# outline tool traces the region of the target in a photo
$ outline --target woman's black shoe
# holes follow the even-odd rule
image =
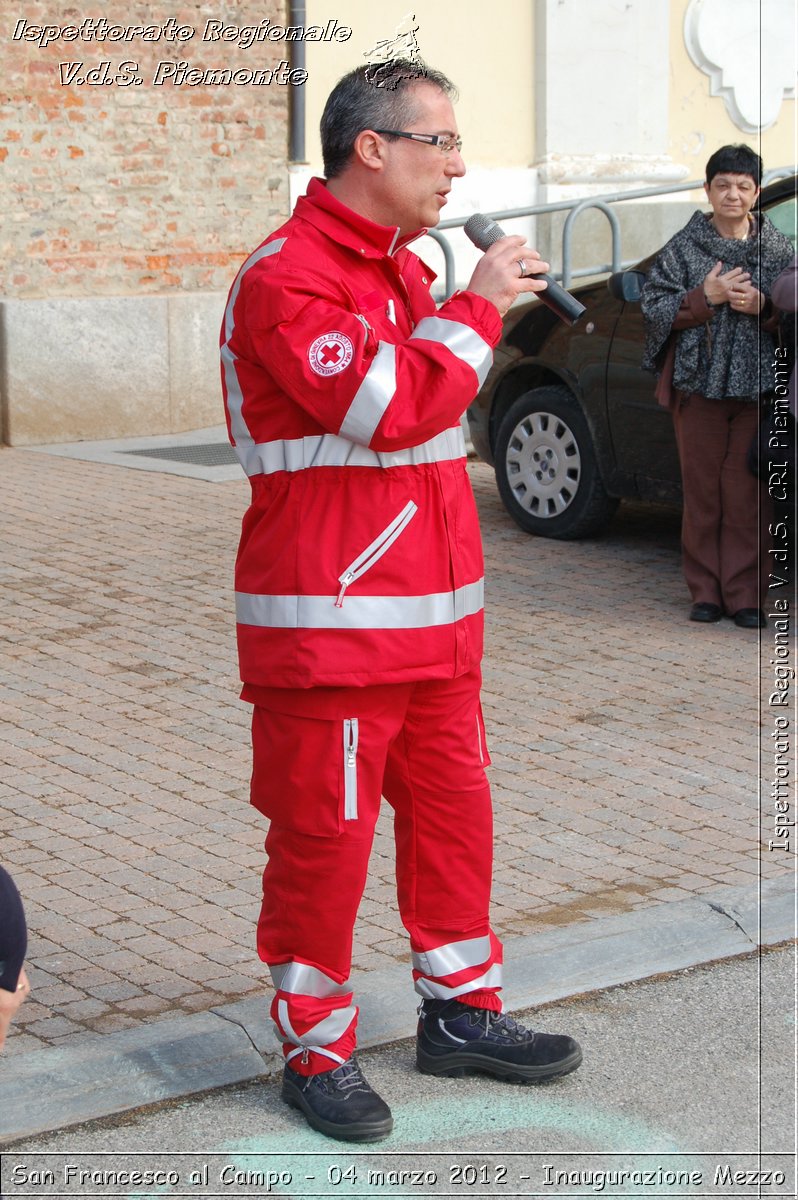
[[[690,620],[695,622],[708,623],[719,621],[723,617],[723,612],[720,606],[716,604],[705,602],[700,602],[693,605],[690,614]]]
[[[766,619],[761,609],[751,608],[743,608],[734,613],[733,618],[735,625],[744,628],[761,628],[767,625]]]

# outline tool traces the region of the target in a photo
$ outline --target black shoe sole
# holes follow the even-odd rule
[[[505,1081],[525,1084],[545,1081],[565,1075],[577,1069],[582,1061],[582,1050],[578,1049],[565,1059],[539,1066],[508,1063],[473,1052],[458,1050],[439,1056],[429,1055],[418,1045],[416,1063],[422,1073],[445,1077],[460,1078],[467,1074],[478,1073],[487,1074]]]
[[[366,1121],[354,1122],[345,1125],[325,1120],[317,1115],[308,1103],[300,1089],[284,1079],[281,1094],[283,1100],[290,1106],[301,1111],[310,1126],[317,1131],[327,1136],[338,1140],[364,1142],[381,1140],[389,1135],[394,1127],[392,1117],[370,1122]]]

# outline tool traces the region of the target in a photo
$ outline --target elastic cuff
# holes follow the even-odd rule
[[[457,997],[460,1002],[466,1005],[484,1009],[488,1009],[495,1012],[501,1012],[503,1007],[500,996],[497,992],[485,990],[483,991],[476,991],[463,994]]]
[[[457,292],[440,306],[439,315],[460,321],[471,326],[477,334],[494,349],[501,338],[503,328],[502,319],[495,305],[484,297],[467,290]]]
[[[690,314],[692,318],[702,323],[714,317],[715,309],[708,301],[702,284],[688,291],[685,296],[686,303]]]

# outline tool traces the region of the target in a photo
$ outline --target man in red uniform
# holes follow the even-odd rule
[[[397,61],[370,78],[366,67],[342,78],[327,101],[321,128],[326,179],[314,179],[289,220],[246,260],[231,289],[221,337],[222,371],[230,435],[253,488],[235,567],[238,638],[244,699],[254,704],[252,802],[270,821],[257,947],[275,982],[272,1015],[286,1058],[282,1096],[324,1134],[353,1141],[382,1138],[393,1128],[389,1109],[364,1080],[354,1057],[356,1012],[349,980],[353,931],[382,795],[394,808],[399,909],[411,942],[413,976],[421,1000],[417,1062],[422,1071],[449,1076],[473,1069],[525,1082],[563,1074],[578,1067],[582,1054],[572,1038],[527,1032],[501,1012],[501,946],[489,927],[492,831],[485,737],[479,700],[484,567],[476,510],[467,474],[460,418],[487,372],[505,313],[517,295],[545,287],[534,276],[548,268],[520,237],[504,238],[483,255],[466,289],[437,308],[430,295],[432,272],[406,247],[438,221],[454,179],[465,173],[447,78],[421,64]]]

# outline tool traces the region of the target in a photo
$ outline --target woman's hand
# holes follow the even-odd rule
[[[740,267],[735,267],[724,273],[722,271],[722,263],[718,261],[705,278],[703,284],[705,297],[709,303],[715,306],[725,303],[729,303],[738,308],[739,293],[747,288],[754,291],[750,286],[750,273],[746,272]]]
[[[729,302],[734,311],[751,315],[759,315],[762,311],[766,301],[765,295],[749,282],[736,285]]]

